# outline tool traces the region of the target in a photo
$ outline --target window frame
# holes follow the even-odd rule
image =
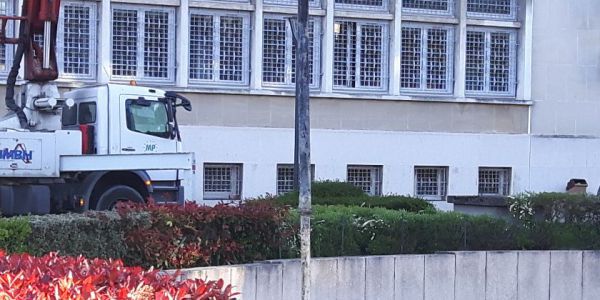
[[[243,164],[239,163],[211,163],[205,162],[203,166],[203,181],[202,186],[203,196],[203,200],[241,200],[242,193],[243,189]],[[207,168],[230,168],[230,186],[230,191],[225,192],[223,191],[207,191],[207,178],[206,174]]]
[[[454,91],[454,78],[455,72],[454,67],[455,51],[455,29],[453,25],[432,24],[432,23],[402,22],[402,31],[405,28],[419,28],[421,31],[421,56],[420,69],[421,73],[420,84],[420,88],[408,88],[402,87],[402,78],[403,80],[402,65],[400,68],[399,84],[401,93],[406,94],[428,94],[451,95]],[[431,89],[427,88],[427,77],[428,73],[427,68],[428,58],[427,54],[428,50],[427,43],[428,42],[427,38],[431,29],[441,29],[446,30],[447,34],[446,81],[446,87],[444,90],[438,89]],[[401,47],[400,51],[400,55],[402,55],[403,51]]]
[[[515,98],[517,90],[518,48],[517,42],[518,40],[518,29],[512,28],[489,27],[475,26],[467,26],[466,35],[470,32],[479,32],[485,34],[485,42],[484,49],[485,53],[484,62],[484,90],[480,91],[469,90],[467,86],[468,82],[468,69],[465,65],[465,83],[464,81],[465,95],[468,97],[490,97],[511,98]],[[509,61],[509,78],[508,83],[510,89],[506,92],[497,92],[491,91],[491,35],[494,33],[505,33],[509,34]],[[468,40],[465,49],[467,52],[465,58],[465,64],[467,63],[469,54],[468,51]]]
[[[421,197],[424,199],[431,201],[444,201],[448,193],[448,181],[449,183],[448,170],[449,168],[446,166],[414,166],[414,192],[415,196]],[[435,195],[425,194],[420,194],[418,187],[419,187],[418,174],[417,173],[421,170],[431,171],[432,170],[436,172],[436,180],[437,190]]]
[[[474,12],[470,12],[468,8],[470,4],[468,4],[470,0],[463,0],[467,1],[466,10],[467,18],[472,19],[496,20],[501,21],[516,21],[518,16],[518,9],[517,0],[510,0],[510,14],[508,15],[502,14],[488,13]]]
[[[286,27],[285,48],[285,77],[283,83],[265,81],[264,76],[265,65],[264,54],[261,58],[262,69],[261,80],[263,88],[272,89],[291,89],[295,88],[295,81],[292,80],[295,69],[295,66],[292,65],[295,61],[293,54],[294,41],[290,25],[286,18],[292,17],[289,15],[265,13],[263,16],[263,37],[262,44],[264,50],[264,22],[268,19],[284,21]],[[309,88],[314,90],[319,89],[322,75],[321,70],[321,38],[322,34],[321,29],[321,18],[313,16],[309,16],[308,22],[313,21],[313,35],[312,76],[312,82],[309,82]]]
[[[276,164],[276,195],[282,195],[293,191],[293,187],[294,183],[293,181],[294,175],[294,164]],[[285,178],[281,179],[280,176],[280,170],[283,169],[291,169],[291,189],[285,189],[282,187],[290,187],[289,179]],[[311,182],[314,182],[315,178],[315,164],[311,164]],[[286,175],[289,176],[289,174]]]
[[[334,8],[337,10],[346,10],[373,11],[377,11],[388,12],[390,8],[390,2],[393,2],[393,0],[380,0],[382,1],[382,5],[381,6],[369,5],[355,4],[349,3],[340,3],[337,1],[344,1],[342,0],[331,0],[329,1],[334,1]]]
[[[416,8],[404,7],[404,3],[403,1],[402,12],[403,14],[414,15],[438,16],[450,17],[454,17],[456,9],[455,10],[456,3],[455,1],[461,2],[462,0],[447,0],[448,4],[448,9],[444,10],[440,10],[421,8]]]
[[[4,56],[0,59],[3,59],[5,65],[4,69],[0,69],[0,77],[5,79],[8,75],[12,66],[14,58],[14,54],[15,46],[12,44],[4,44]],[[7,37],[18,37],[18,30],[15,30],[15,26],[16,22],[8,21],[6,26],[6,30],[5,32]],[[15,15],[17,5],[15,1],[9,0],[4,0],[6,4],[6,10],[5,15]]]
[[[159,5],[139,5],[116,3],[111,3],[111,8],[110,19],[112,24],[110,34],[110,65],[111,71],[108,75],[112,81],[127,81],[134,80],[151,84],[175,84],[176,62],[176,25],[175,20],[176,16],[176,12],[174,7],[163,6]],[[167,30],[168,40],[167,49],[166,49],[168,65],[166,66],[167,70],[167,77],[163,78],[149,77],[144,75],[144,54],[145,48],[144,44],[145,26],[144,17],[147,12],[156,12],[167,13],[168,19],[168,26]],[[136,55],[137,59],[136,72],[136,76],[114,75],[113,72],[114,45],[114,14],[115,10],[125,10],[136,11],[137,15],[137,27]]]
[[[382,196],[383,180],[383,165],[347,165],[346,178],[346,182],[363,189],[364,192],[370,196]],[[371,182],[369,183],[370,187],[369,188],[369,192],[365,191],[361,186],[357,185],[357,181],[350,181],[350,175],[351,169],[360,170],[367,170],[370,172]]]
[[[192,70],[191,61],[192,52],[191,45],[188,46],[187,58],[190,65],[187,76],[188,82],[191,86],[248,86],[250,81],[250,68],[251,52],[250,48],[251,22],[251,17],[249,12],[237,11],[217,10],[198,8],[189,8],[189,17],[190,21],[188,30],[191,32],[192,20],[193,15],[210,16],[213,18],[212,31],[213,29],[213,53],[212,51],[213,62],[212,79],[193,79],[191,75]],[[238,17],[242,18],[243,25],[242,40],[242,80],[237,81],[219,80],[220,70],[220,55],[221,51],[220,42],[221,39],[219,21],[221,17]],[[191,33],[190,34],[190,45],[191,43]]]
[[[61,11],[57,31],[57,62],[59,73],[59,78],[64,79],[73,79],[85,81],[95,81],[97,74],[97,63],[98,15],[98,5],[96,2],[82,1],[69,0],[65,1],[61,1],[60,8]],[[90,16],[89,23],[89,53],[88,57],[89,65],[89,71],[87,74],[79,73],[69,73],[65,72],[64,59],[66,54],[64,49],[65,41],[65,16],[64,11],[66,6],[70,6],[88,8]]]
[[[385,93],[389,91],[389,84],[390,72],[389,68],[390,52],[389,46],[390,42],[389,30],[390,24],[388,21],[380,21],[368,19],[342,18],[334,18],[334,37],[332,42],[333,46],[332,71],[332,87],[333,91],[358,92]],[[360,42],[360,37],[362,34],[362,26],[367,25],[377,25],[381,26],[382,45],[380,46],[382,52],[381,63],[381,87],[372,87],[355,85],[355,87],[336,85],[335,56],[336,49],[335,44],[336,44],[335,39],[336,22],[353,22],[357,24],[356,47],[356,57],[357,59],[355,69],[356,74],[355,78],[355,82],[359,84],[362,79],[360,78],[360,51],[361,47]],[[349,68],[347,68],[346,73],[348,73]],[[348,78],[348,74],[346,74],[346,78]],[[346,46],[350,45],[348,42]]]
[[[508,196],[511,194],[512,182],[512,167],[479,167],[478,172],[478,195],[483,196]],[[482,190],[482,180],[481,182],[482,171],[494,172],[498,172],[499,183],[498,184],[498,193],[483,193]]]

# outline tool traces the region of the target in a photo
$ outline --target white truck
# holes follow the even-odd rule
[[[61,99],[55,86],[51,84],[43,85],[29,83],[22,97],[25,101],[24,110],[29,123],[29,130],[20,129],[17,115],[11,114],[0,121],[0,212],[5,215],[33,213],[40,214],[55,212],[111,209],[117,202],[126,200],[142,202],[152,199],[158,203],[180,203],[192,199],[194,163],[193,153],[183,152],[177,124],[176,109],[180,107],[191,110],[190,102],[176,94],[151,88],[110,84],[76,89],[68,92]]]

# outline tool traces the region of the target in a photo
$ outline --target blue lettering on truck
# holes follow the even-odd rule
[[[25,163],[30,164],[33,157],[33,151],[31,150],[27,150],[24,144],[17,144],[14,149],[7,149],[9,148],[0,149],[0,159],[3,160],[21,160]]]

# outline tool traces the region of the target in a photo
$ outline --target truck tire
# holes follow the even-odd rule
[[[144,201],[142,195],[134,189],[128,186],[122,185],[118,185],[110,188],[106,190],[101,194],[99,198],[95,210],[109,210],[113,209],[118,202],[125,201],[131,201],[139,203],[143,203]]]

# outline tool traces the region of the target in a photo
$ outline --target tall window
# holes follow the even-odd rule
[[[112,42],[111,46],[112,79],[138,79],[142,81],[159,82],[173,82],[175,67],[175,10],[171,8],[159,7],[134,6],[113,4],[112,13]]]
[[[284,16],[265,15],[263,23],[263,82],[265,86],[286,86],[291,87],[295,82],[295,67],[296,51],[291,30],[289,23]],[[316,19],[311,18],[308,23],[308,30],[309,34],[308,45],[309,50],[308,57],[310,77],[310,87],[317,87],[320,79],[320,24]]]
[[[467,31],[466,80],[466,90],[468,94],[498,96],[514,96],[516,88],[516,31],[508,29],[469,27]]]
[[[249,13],[234,13],[199,10],[193,10],[190,16],[190,34],[189,57],[190,61],[189,74],[190,83],[222,83],[247,84],[249,75],[249,38],[250,30]]]
[[[364,21],[336,20],[334,26],[334,58],[333,83],[335,88],[340,89],[357,89],[381,91],[387,89],[388,41],[388,25],[384,23],[371,21]]]
[[[382,195],[382,166],[371,166],[349,165],[347,168],[347,182],[361,188],[366,194],[373,196]]]
[[[453,13],[454,9],[454,0],[403,0],[402,3],[403,11],[409,13],[413,13],[438,14],[449,15]]]
[[[516,19],[517,9],[516,0],[467,0],[467,15],[474,18],[497,19],[507,19],[512,20]]]
[[[237,200],[241,199],[242,181],[242,164],[212,164],[208,163],[204,165],[204,187],[203,191],[205,200]]]
[[[413,92],[443,92],[448,93],[452,91],[452,86],[453,82],[452,78],[453,70],[452,66],[453,58],[453,35],[454,31],[452,27],[444,26],[409,23],[402,25],[401,71],[400,86],[404,91]]]
[[[64,78],[86,79],[90,80],[96,78],[96,62],[97,4],[93,2],[62,1],[57,37],[57,58],[60,76]]]
[[[511,176],[511,168],[497,168],[479,167],[479,195],[501,195],[505,196],[510,194]]]
[[[0,76],[6,76],[12,66],[13,54],[13,45],[7,45],[0,45]],[[0,0],[0,14],[5,15],[14,15],[14,2],[10,0]],[[6,30],[7,37],[17,37],[13,32],[13,22],[8,22]]]
[[[447,193],[447,187],[448,167],[415,167],[415,195],[422,197],[428,200],[443,200]]]

